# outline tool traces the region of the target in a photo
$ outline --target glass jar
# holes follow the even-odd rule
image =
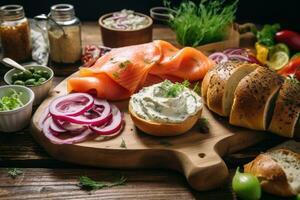
[[[0,39],[2,44],[3,52],[4,57],[8,57],[12,59],[20,62],[21,61],[29,60],[31,57],[31,45],[30,28],[29,23],[25,15],[23,7],[19,5],[6,5],[0,7]]]
[[[50,58],[52,62],[60,63],[64,63],[68,64],[75,63],[80,60],[82,48],[81,47],[81,24],[79,20],[75,15],[74,6],[67,4],[58,4],[51,7],[50,16],[48,17],[52,20],[48,20],[48,34],[50,50]]]

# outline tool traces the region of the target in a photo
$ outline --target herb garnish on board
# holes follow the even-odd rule
[[[8,170],[8,175],[13,178],[15,179],[16,177],[24,173],[23,172],[23,171],[17,168],[13,168]]]
[[[237,7],[238,0],[234,0],[233,2],[224,2],[224,0],[202,0],[197,6],[194,2],[185,0],[180,5],[178,8],[171,8],[170,1],[165,1],[164,4],[173,10],[170,14],[169,24],[176,34],[176,38],[178,43],[184,46],[193,46],[193,47],[209,43],[223,40],[226,36],[227,30],[234,20]]]
[[[107,187],[111,187],[115,186],[124,185],[127,179],[123,176],[118,177],[117,179],[111,182],[103,182],[95,181],[90,178],[86,176],[80,176],[79,179],[79,186],[83,189],[90,191],[91,190],[101,189]]]

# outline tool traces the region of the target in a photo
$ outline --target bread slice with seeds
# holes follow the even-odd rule
[[[234,92],[240,80],[250,73],[259,66],[255,64],[236,62],[229,61],[229,62],[220,63],[213,69],[214,73],[212,73],[209,83],[207,91],[207,105],[209,109],[222,116],[229,116],[232,105]]]
[[[287,197],[297,195],[300,191],[300,155],[287,149],[277,149],[261,154],[252,161],[244,166],[244,172],[250,173],[256,176],[260,181],[263,190],[267,192],[275,195]]]
[[[272,103],[274,103],[278,92],[283,82],[283,77],[265,67],[257,67],[254,71],[249,74],[240,81],[235,91],[234,95],[234,99],[230,115],[230,124],[256,130],[266,130],[272,116]]]
[[[300,107],[300,82],[293,78],[286,78],[283,85],[280,90],[276,103],[270,126],[268,130],[279,135],[292,138],[297,132],[300,135],[299,125],[297,127],[297,120],[299,124]]]

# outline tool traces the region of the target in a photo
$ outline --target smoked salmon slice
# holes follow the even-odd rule
[[[199,51],[193,48],[187,47],[179,50],[168,42],[158,40],[153,42],[144,44],[125,47],[113,49],[112,51],[99,58],[93,66],[89,68],[81,67],[79,73],[79,77],[70,78],[68,81],[68,91],[95,93],[98,97],[110,100],[120,100],[129,98],[134,93],[144,86],[149,85],[168,79],[172,81],[184,81],[182,80],[197,81],[203,79],[208,70],[215,64]]]

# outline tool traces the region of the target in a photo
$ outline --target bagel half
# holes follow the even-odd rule
[[[202,113],[202,108],[194,115],[187,118],[187,119],[180,123],[162,123],[146,120],[140,117],[135,113],[131,107],[131,106],[129,102],[129,110],[128,108],[131,117],[136,127],[148,134],[156,136],[174,136],[184,134],[194,126],[200,117]]]

